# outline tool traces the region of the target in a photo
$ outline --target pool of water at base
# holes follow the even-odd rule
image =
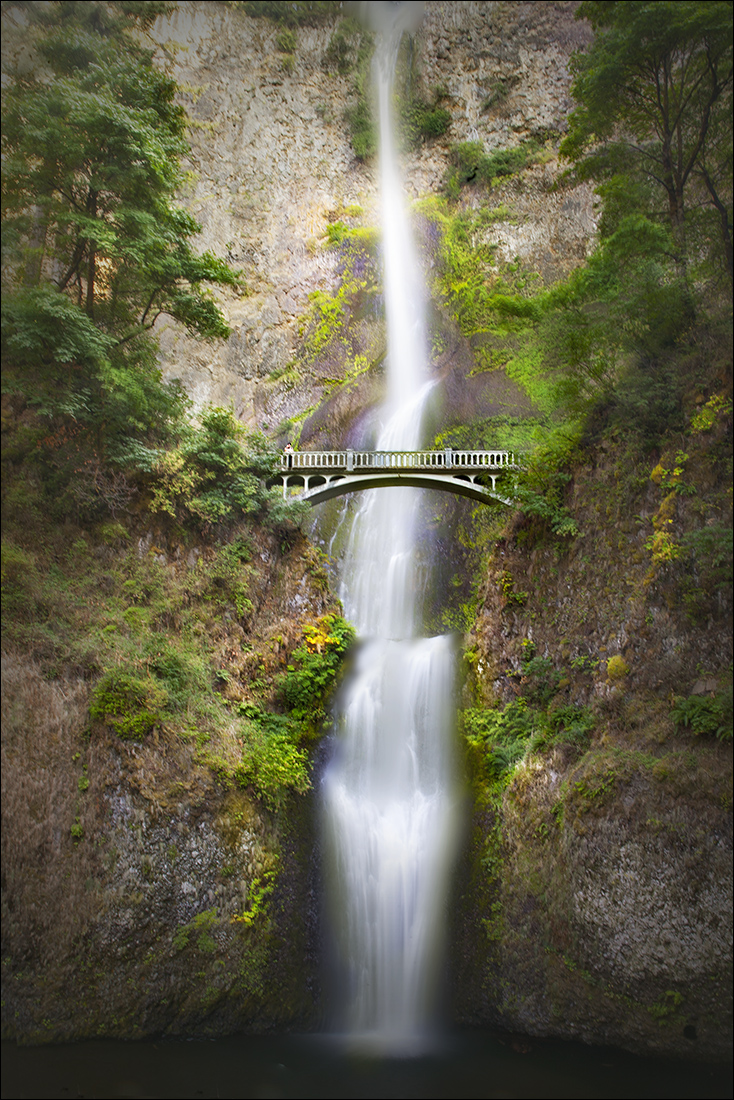
[[[580,1044],[500,1036],[483,1031],[443,1037],[430,1054],[409,1058],[372,1058],[350,1053],[319,1037],[234,1036],[211,1041],[162,1040],[155,1042],[90,1041],[76,1044],[31,1048],[2,1043],[2,1097],[11,1100],[54,1098],[221,1098],[263,1098],[267,1100],[329,1100],[414,1098],[421,1100],[516,1098],[553,1098],[661,1100],[731,1098],[732,1067],[642,1058],[615,1050],[586,1047]]]

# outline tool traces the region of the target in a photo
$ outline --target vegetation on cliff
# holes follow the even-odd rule
[[[457,930],[457,959],[491,1018],[557,1033],[623,1034],[626,1045],[664,1049],[674,1036],[691,1055],[723,1056],[731,1023],[727,1001],[730,967],[731,882],[726,864],[731,841],[732,385],[730,226],[731,5],[581,4],[598,33],[590,49],[575,59],[577,108],[561,150],[574,158],[576,172],[597,182],[603,209],[595,252],[569,278],[551,287],[500,296],[483,291],[483,321],[492,357],[527,390],[536,411],[531,421],[489,420],[480,431],[527,449],[529,466],[517,494],[522,509],[509,523],[485,510],[474,518],[485,561],[467,648],[468,695],[462,723],[476,803],[472,896],[487,933],[486,950],[465,949]],[[453,277],[451,290],[470,339],[480,331],[471,323],[472,283]],[[469,425],[452,430],[458,442],[472,432]],[[573,1001],[574,1025],[562,1022]]]
[[[221,259],[192,247],[199,225],[176,203],[188,126],[175,83],[155,61],[144,32],[168,3],[7,5],[3,15],[23,28],[24,41],[3,98],[3,531],[2,554],[3,670],[3,967],[17,995],[5,1003],[5,1032],[28,1039],[232,1028],[237,1017],[272,1019],[310,1011],[300,964],[286,961],[304,947],[306,922],[293,895],[304,871],[294,853],[310,832],[299,820],[299,797],[311,787],[312,745],[322,729],[325,704],[353,635],[329,589],[323,562],[298,530],[299,512],[266,486],[278,457],[264,437],[244,433],[230,408],[205,408],[193,422],[182,390],[161,382],[154,323],[164,313],[204,339],[220,339],[230,332],[210,285],[238,293],[239,276]],[[120,953],[111,965],[108,945],[118,940]]]

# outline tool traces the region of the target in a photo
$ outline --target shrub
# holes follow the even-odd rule
[[[347,18],[341,21],[333,33],[324,54],[324,66],[329,71],[345,75],[353,68],[357,60],[357,54],[361,38],[361,28],[354,20]]]
[[[482,141],[472,141],[455,144],[451,149],[450,154],[451,167],[446,177],[445,188],[450,198],[457,197],[461,187],[469,183],[475,183],[491,186],[495,179],[513,174],[520,171],[530,163],[536,150],[534,142],[525,142],[511,149],[500,149],[486,155]]]
[[[469,708],[462,713],[460,722],[463,734],[469,746],[483,750],[486,754],[484,762],[487,777],[492,780],[498,780],[525,755],[530,737],[537,728],[538,718],[537,712],[529,708],[524,700],[519,700],[502,709]]]
[[[522,678],[523,696],[537,705],[546,706],[558,689],[561,678],[561,674],[554,668],[551,660],[544,657],[534,656],[524,664]]]
[[[360,98],[354,107],[347,109],[345,116],[350,128],[352,149],[357,160],[367,160],[376,153],[377,147],[376,129],[368,101],[364,98]]]
[[[89,711],[91,717],[113,729],[121,739],[140,741],[157,726],[161,725],[168,698],[166,690],[151,675],[141,678],[121,668],[116,668],[105,673],[93,691]]]
[[[732,568],[734,544],[732,528],[729,524],[717,520],[699,529],[684,534],[681,540],[683,548],[690,552],[700,573],[704,575],[708,586],[715,590],[726,589],[731,585],[734,573]]]
[[[243,753],[241,762],[234,769],[235,778],[241,787],[253,786],[271,808],[276,809],[281,803],[288,788],[302,794],[310,788],[307,752],[297,746],[302,732],[300,724],[287,715],[275,715],[251,704],[241,704],[240,712],[244,719],[242,726]]]
[[[243,516],[265,512],[272,497],[264,480],[274,471],[277,456],[265,438],[256,433],[246,434],[230,409],[210,407],[202,414],[200,426],[189,429],[179,446],[164,453],[154,471],[152,510],[165,512],[182,520],[195,521],[206,530],[216,523],[230,523]]]
[[[296,50],[297,38],[295,30],[287,27],[282,27],[278,32],[276,39],[276,45],[279,51],[286,54],[292,54]]]
[[[34,557],[19,547],[9,542],[3,542],[0,551],[0,567],[2,610],[3,617],[24,620],[32,619],[37,613],[41,590],[40,581]]]
[[[696,695],[686,698],[676,697],[671,710],[671,715],[678,727],[682,726],[690,730],[697,736],[713,736],[722,741],[732,741],[733,724],[732,719],[732,691],[720,693],[713,696],[702,696]]]
[[[281,688],[283,700],[295,717],[312,723],[324,716],[324,700],[333,686],[345,654],[355,638],[354,628],[339,615],[326,615],[313,624],[304,628],[305,644],[293,652],[293,664],[288,666],[288,671],[283,678]]]
[[[147,668],[153,672],[167,694],[167,704],[171,709],[180,710],[184,708],[192,692],[207,691],[209,676],[203,661],[182,653],[171,644],[164,634],[156,633],[147,642],[144,647],[144,655]]]
[[[401,112],[402,124],[406,139],[411,146],[415,147],[425,140],[430,140],[443,135],[448,129],[452,120],[451,112],[438,104],[441,97],[437,95],[433,103],[429,103],[414,98],[403,105]]]

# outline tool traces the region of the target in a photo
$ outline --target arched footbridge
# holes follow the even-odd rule
[[[456,450],[449,448],[441,450],[413,451],[364,451],[360,450],[284,452],[280,461],[280,469],[273,481],[282,484],[284,497],[306,501],[313,505],[350,492],[390,486],[407,486],[442,490],[486,503],[497,500],[512,507],[513,501],[498,491],[497,480],[509,472],[522,468],[512,452],[493,450]]]

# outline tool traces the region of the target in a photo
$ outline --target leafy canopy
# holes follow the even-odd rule
[[[731,278],[731,160],[732,0],[670,0],[610,2],[584,0],[576,16],[590,20],[596,35],[588,49],[574,56],[575,79],[572,90],[578,104],[570,119],[569,132],[560,151],[575,161],[581,175],[599,180],[607,203],[605,216],[612,230],[629,210],[644,207],[650,215],[665,218],[672,229],[679,266],[684,267],[694,252],[711,249],[708,238],[716,238],[719,261],[723,260]]]
[[[228,326],[205,284],[237,285],[237,274],[212,254],[196,255],[189,240],[201,227],[172,200],[181,180],[180,159],[187,151],[185,113],[175,100],[176,82],[153,65],[153,51],[142,44],[146,28],[172,5],[163,3],[71,2],[6,7],[6,15],[26,19],[34,63],[11,73],[3,110],[3,258],[6,275],[3,308],[3,356],[8,386],[51,414],[68,416],[96,431],[99,445],[114,450],[116,436],[160,431],[181,406],[160,384],[153,343],[146,336],[161,313],[173,316],[193,333],[209,338],[228,336]]]

